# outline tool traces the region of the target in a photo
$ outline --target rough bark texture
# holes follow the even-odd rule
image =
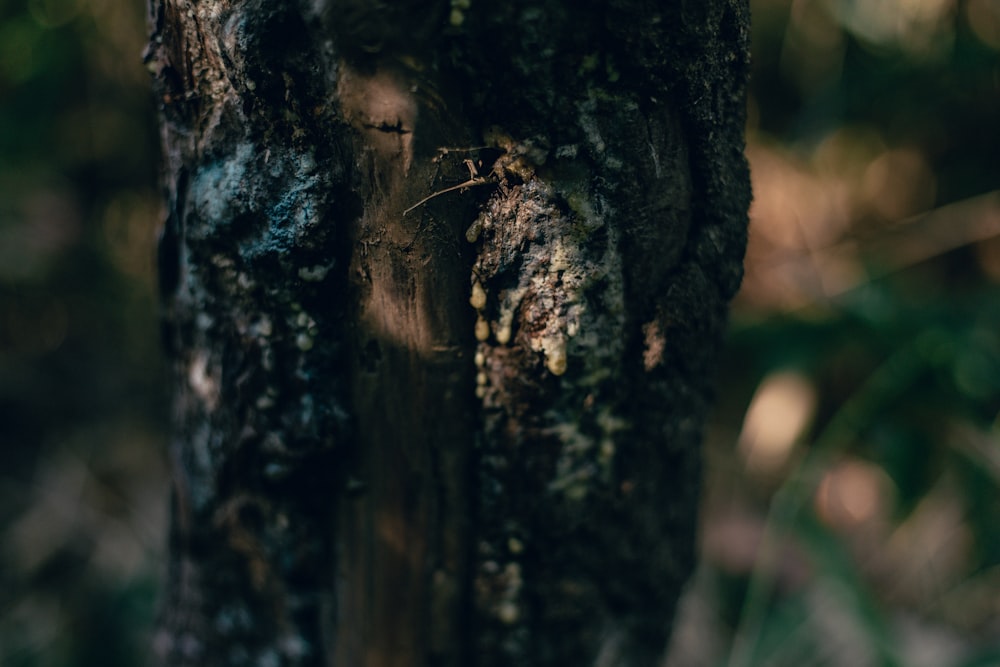
[[[745,0],[444,2],[332,0],[151,0],[149,64],[162,108],[166,213],[160,256],[167,342],[176,376],[175,484],[169,579],[157,648],[166,665],[501,666],[656,665],[665,647],[676,601],[693,563],[700,430],[728,302],[740,281],[750,189],[742,145],[748,17]]]

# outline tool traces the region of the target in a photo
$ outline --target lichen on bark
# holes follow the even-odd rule
[[[492,12],[469,11],[462,24],[480,48],[469,69],[495,73],[474,89],[486,143],[501,147],[518,168],[494,170],[499,184],[469,231],[477,252],[470,280],[476,314],[477,394],[483,402],[484,427],[478,441],[480,499],[476,591],[480,614],[479,653],[484,664],[653,664],[663,649],[676,600],[692,565],[700,427],[709,396],[711,361],[723,329],[725,305],[738,283],[748,197],[745,164],[740,156],[745,42],[745,8],[741,3],[664,4],[655,8],[627,2],[595,3],[515,2]]]
[[[699,437],[728,300],[739,285],[749,191],[742,141],[747,15],[743,0],[688,2],[517,0],[503,3],[334,0],[150,0],[152,37],[147,57],[162,113],[166,215],[160,250],[165,336],[175,375],[175,485],[169,580],[157,648],[169,665],[565,665],[653,665],[664,648],[677,598],[693,563]]]

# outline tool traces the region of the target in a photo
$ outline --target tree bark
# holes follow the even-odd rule
[[[175,375],[174,489],[169,574],[156,648],[167,665],[326,665],[376,667],[546,665],[654,666],[664,651],[678,596],[692,568],[699,474],[699,440],[727,306],[740,281],[750,183],[742,154],[748,20],[745,0],[684,2],[515,0],[507,3],[332,0],[150,0],[151,44],[146,57],[161,106],[166,214],[160,247],[164,332]]]

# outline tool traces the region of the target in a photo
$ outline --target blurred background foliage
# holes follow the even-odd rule
[[[153,277],[152,248],[159,206],[156,184],[156,132],[148,78],[141,61],[145,32],[143,3],[131,0],[0,0],[0,665],[7,667],[113,667],[145,664],[162,562],[167,483],[164,461],[166,415]]]
[[[686,598],[670,663],[675,667],[793,665],[970,667],[1000,664],[1000,444],[997,421],[1000,394],[1000,0],[752,0],[754,61],[747,143],[755,190],[745,286],[734,305],[730,340],[720,372],[718,402],[707,429],[705,494],[699,571]],[[145,665],[163,560],[166,495],[164,371],[159,349],[153,261],[158,202],[154,112],[142,63],[145,12],[139,0],[0,0],[0,664],[20,667]]]
[[[719,381],[719,403],[709,423],[701,566],[684,608],[672,666],[1000,666],[1000,448],[997,419],[1000,394],[1000,0],[753,0],[753,63],[747,149],[755,190],[744,288],[734,304],[730,339]]]

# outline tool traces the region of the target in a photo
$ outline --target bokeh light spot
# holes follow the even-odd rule
[[[738,443],[739,448],[749,470],[762,474],[773,474],[786,463],[794,446],[812,419],[816,402],[815,390],[807,377],[795,372],[785,371],[771,374],[759,386],[748,409]]]

